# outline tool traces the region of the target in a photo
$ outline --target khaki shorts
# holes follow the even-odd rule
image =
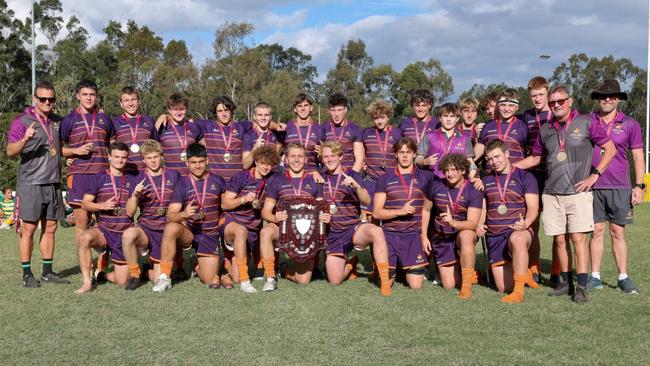
[[[552,236],[570,233],[592,232],[594,227],[593,212],[593,193],[590,191],[578,193],[571,195],[560,195],[542,194],[542,200],[544,209],[542,212],[542,219],[545,235]]]

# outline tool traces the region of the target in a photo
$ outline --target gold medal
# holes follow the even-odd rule
[[[386,162],[383,160],[382,160],[380,165],[382,169],[385,169],[386,167]]]
[[[565,161],[567,158],[568,157],[566,152],[562,151],[560,151],[556,156],[557,160],[563,162],[561,161]]]
[[[505,215],[508,211],[508,209],[506,205],[504,204],[500,204],[497,208],[497,212],[501,215]]]
[[[88,147],[91,153],[93,152],[95,146],[94,143],[90,143],[89,145],[88,143]]]
[[[336,205],[333,203],[332,202],[329,206],[329,213],[333,215],[337,213],[338,210]]]
[[[132,144],[130,147],[130,151],[134,153],[138,153],[140,150],[140,146],[137,144]]]
[[[261,207],[261,203],[259,199],[255,199],[251,202],[251,206],[255,209],[260,209]]]
[[[122,208],[120,207],[117,207],[113,208],[113,215],[116,216],[120,216],[122,213]]]
[[[163,207],[158,207],[156,210],[156,214],[159,216],[164,216],[166,212],[165,208]]]
[[[226,152],[223,157],[225,162],[229,162],[231,159],[231,154],[228,152]]]
[[[50,156],[55,157],[57,153],[55,148],[52,146],[51,145],[48,149]]]
[[[205,218],[205,214],[204,210],[200,209],[199,211],[198,209],[197,215],[199,220],[203,220]]]
[[[180,155],[180,159],[183,161],[187,161],[187,153],[185,152],[181,152]]]

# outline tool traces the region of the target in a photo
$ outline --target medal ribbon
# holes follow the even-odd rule
[[[513,115],[508,123],[508,126],[505,132],[502,137],[501,131],[501,127],[502,121],[498,118],[496,122],[497,132],[499,139],[505,142],[511,130],[516,119]]]
[[[232,141],[232,137],[233,135],[232,130],[233,126],[231,124],[230,127],[231,127],[229,131],[228,138],[226,141],[226,136],[224,130],[224,129],[221,123],[217,121],[216,123],[219,128],[221,134],[225,144],[225,154],[228,154]]]
[[[376,140],[382,155],[383,160],[386,160],[386,156],[388,141],[390,133],[391,128],[388,126],[385,130],[385,135],[383,145],[380,138],[379,130],[375,129],[374,129],[376,136]]]
[[[90,128],[84,112],[82,112],[80,108],[78,108],[77,111],[81,116],[83,120],[87,134],[88,138],[92,141],[94,136],[93,135],[95,127],[97,114],[96,109],[95,107],[92,114],[92,118],[90,126]]]
[[[415,178],[416,169],[414,166],[411,175],[410,187],[408,189],[408,193],[407,200],[410,200],[412,195],[413,185]],[[406,182],[398,168],[396,168],[396,173],[405,192],[406,190],[407,192],[407,186]]]
[[[156,187],[155,182],[152,176],[147,172],[146,175],[151,185],[160,204],[160,207],[164,207],[164,201],[165,181],[166,181],[165,174],[164,170],[163,169],[161,183],[161,187],[160,194],[158,191]]]
[[[431,120],[431,116],[428,116],[424,121],[425,123],[422,132],[420,133],[417,126],[417,121],[416,117],[412,117],[413,125],[416,135],[416,139],[419,146],[420,142],[424,136],[425,133],[428,128],[429,124]]]
[[[36,112],[34,107],[31,107],[31,112],[36,118],[42,128],[48,139],[50,146],[54,148],[53,131],[52,124],[50,123],[48,118],[46,117],[44,121],[42,120],[41,119],[40,115]]]
[[[565,142],[565,133],[569,128],[570,125],[572,121],[578,113],[574,111],[570,113],[570,115],[566,122],[566,123],[563,129],[561,130],[558,122],[557,119],[553,118],[553,128],[557,130],[558,134],[558,139],[559,147],[561,152],[564,152]]]
[[[452,205],[452,213],[456,213],[459,203],[461,197],[468,182],[469,181],[465,180],[461,186],[458,191],[454,200],[452,200],[452,198],[450,194],[450,190],[448,190],[447,194],[449,203]]]
[[[335,187],[333,191],[329,177],[327,181],[328,185],[328,189],[331,199],[332,204],[336,204],[336,193],[338,192],[338,188],[341,181],[341,178],[344,174],[340,173],[337,178]]]
[[[141,115],[137,114],[135,118],[135,130],[131,125],[130,120],[131,118],[125,113],[124,112],[123,117],[123,118],[126,122],[128,127],[129,127],[131,137],[131,141],[132,145],[136,144],[137,142],[137,136],[140,123],[141,119]]]
[[[198,210],[203,209],[207,190],[209,174],[208,172],[203,180],[202,194],[199,197],[198,192],[197,181],[195,177],[194,176],[190,176],[190,181],[191,183],[198,201]]]
[[[171,127],[178,140],[181,145],[183,151],[187,150],[187,142],[188,132],[187,123],[183,123],[182,127],[183,127],[184,134],[184,138],[182,139],[177,129],[176,128],[176,123],[172,121],[171,126]]]
[[[126,178],[124,174],[121,177],[121,186],[119,192],[118,191],[118,186],[117,188],[115,177],[109,172],[111,171],[107,171],[107,174],[110,176],[112,188],[114,193],[114,196],[117,201],[117,205],[121,208],[121,198],[123,190],[124,190]]]
[[[268,177],[264,177],[262,180],[261,184],[259,186],[256,191],[256,199],[259,199],[263,193],[265,189]],[[254,167],[251,171],[251,176],[255,181],[255,169]]]
[[[342,131],[339,137],[336,134],[335,127],[333,122],[330,122],[330,125],[331,129],[334,139],[340,143],[341,143],[347,126],[347,121],[344,121],[341,127],[342,127]]]
[[[452,135],[447,141],[445,138],[441,129],[437,129],[437,136],[440,142],[442,149],[444,153],[443,155],[449,153],[449,151],[453,145],[453,141],[455,137],[455,133],[452,133]]]
[[[306,176],[306,173],[304,172],[300,179],[299,184],[297,192],[293,183],[293,178],[291,177],[289,172],[287,171],[286,175],[288,179],[293,191],[295,196],[300,196],[303,183],[304,180]]]
[[[306,151],[309,143],[310,135],[312,128],[312,123],[309,124],[305,141],[303,143],[303,140],[301,132],[301,126],[294,122],[296,127],[296,131],[301,144],[305,147]]]
[[[258,131],[257,128],[255,130],[258,137],[258,141],[260,139],[262,135],[266,134],[265,141],[265,145],[268,145],[270,141],[270,132],[268,129],[261,132]]]
[[[508,184],[512,176],[517,167],[511,166],[510,170],[506,176],[504,182],[503,190],[500,184],[498,175],[497,174],[495,170],[495,181],[496,183],[501,204],[505,204],[506,200],[506,198],[505,200]]]

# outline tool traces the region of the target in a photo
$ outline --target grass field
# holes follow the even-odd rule
[[[391,298],[382,298],[377,288],[367,282],[368,256],[364,253],[361,279],[334,288],[321,280],[303,288],[281,279],[279,290],[272,293],[244,294],[238,290],[209,290],[195,279],[183,283],[162,294],[153,294],[148,284],[131,293],[110,284],[103,285],[89,295],[77,296],[72,292],[80,283],[73,242],[74,229],[59,229],[54,269],[67,276],[74,284],[27,289],[22,288],[15,233],[0,231],[0,365],[58,365],[227,364],[250,365],[282,364],[291,365],[318,364],[348,365],[405,364],[648,364],[650,360],[650,268],[643,266],[650,256],[649,242],[650,205],[646,204],[636,210],[636,223],[627,229],[630,252],[630,272],[642,295],[625,295],[615,288],[616,272],[611,254],[607,253],[602,269],[603,278],[610,286],[590,294],[589,302],[582,305],[573,304],[569,298],[546,297],[547,287],[526,291],[526,301],[519,305],[504,305],[499,302],[500,295],[488,288],[476,286],[471,301],[460,301],[455,294],[429,284],[421,291],[412,291],[398,284]],[[35,274],[40,275],[40,256],[37,250],[32,263]],[[549,240],[544,238],[542,258],[550,258]],[[543,261],[544,271],[548,273],[549,261]]]

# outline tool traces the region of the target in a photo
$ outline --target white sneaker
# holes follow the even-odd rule
[[[252,285],[249,279],[248,281],[243,281],[240,283],[240,287],[241,291],[242,291],[249,294],[257,293],[257,291]]]
[[[154,291],[152,292],[162,292],[171,288],[172,287],[171,280],[166,274],[161,274],[158,280],[154,286],[152,290]]]
[[[263,287],[262,291],[266,292],[269,291],[273,291],[277,289],[277,281],[275,278],[271,277],[270,277],[268,278],[267,278]]]

